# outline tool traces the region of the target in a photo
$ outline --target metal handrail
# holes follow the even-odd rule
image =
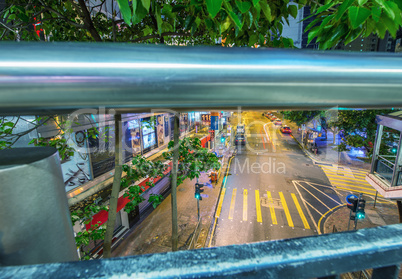
[[[67,112],[78,109],[103,107],[121,112],[148,111],[153,108],[191,111],[217,108],[235,110],[240,106],[244,109],[314,109],[330,108],[336,106],[366,108],[402,107],[400,95],[402,88],[402,55],[387,53],[373,53],[325,52],[292,50],[207,47],[142,46],[129,44],[83,43],[9,43],[1,42],[0,47],[0,115],[23,114],[46,114]]]
[[[108,259],[95,260],[87,262],[73,262],[26,266],[6,267],[0,268],[0,278],[10,278],[16,276],[20,278],[117,278],[121,277],[128,278],[234,278],[242,277],[267,278],[334,278],[343,273],[373,268],[373,278],[398,278],[399,265],[402,261],[402,224],[338,233],[275,241],[260,242],[248,244],[155,254]]]
[[[381,161],[384,161],[388,163],[393,166],[396,164],[394,163],[393,163],[384,158],[383,156],[379,155],[377,156],[383,160]],[[384,164],[386,166],[392,169],[391,167]]]

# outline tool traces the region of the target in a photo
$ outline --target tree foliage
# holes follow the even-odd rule
[[[308,122],[318,115],[320,115],[321,111],[282,111],[281,113],[283,114],[284,118],[293,122],[294,122],[299,126]]]
[[[202,148],[200,139],[196,138],[185,138],[179,141],[179,143],[177,147],[174,146],[174,142],[172,140],[168,145],[168,152],[164,152],[163,155],[166,159],[171,160],[173,157],[173,148],[179,148],[179,162],[177,178],[177,185],[181,185],[186,178],[194,179],[195,178],[199,178],[201,172],[205,172],[212,169],[216,170],[220,168],[219,160],[217,156],[206,148]]]
[[[348,43],[360,36],[365,37],[373,33],[383,38],[387,30],[393,37],[402,24],[401,15],[402,3],[397,0],[328,0],[322,1],[300,0],[290,1],[244,0],[163,0],[137,0],[97,1],[90,5],[85,0],[9,0],[7,7],[0,12],[0,18],[4,19],[6,27],[0,25],[1,39],[15,40],[17,30],[23,41],[40,40],[35,30],[42,29],[49,40],[54,41],[103,41],[213,45],[222,40],[223,45],[254,46],[294,47],[292,40],[281,36],[283,27],[291,16],[296,18],[300,8],[310,9],[314,20],[306,29],[310,41],[315,37],[321,49],[328,49],[341,42]],[[110,11],[110,4],[119,7],[120,12],[115,10]],[[106,13],[106,5],[109,5],[108,17]]]

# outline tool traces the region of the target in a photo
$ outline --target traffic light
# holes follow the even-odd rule
[[[393,147],[391,151],[391,152],[395,154],[396,152],[397,154],[397,147]]]
[[[202,188],[205,186],[202,184],[196,183],[195,186],[195,198],[199,200],[202,200],[201,193],[205,191]]]
[[[225,140],[225,138],[222,134],[221,139],[222,144]]]
[[[347,205],[347,207],[351,210],[353,211],[351,212],[356,212],[357,207],[358,203],[358,199],[356,198],[349,198],[349,201],[348,199],[349,203]]]
[[[357,203],[356,216],[357,219],[363,219],[365,218],[365,214],[364,210],[366,201],[363,199],[359,199]]]

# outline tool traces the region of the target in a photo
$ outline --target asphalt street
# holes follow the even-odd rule
[[[221,246],[269,240],[292,238],[318,234],[317,224],[323,214],[342,203],[321,167],[313,164],[312,160],[305,155],[291,135],[280,133],[280,126],[276,126],[260,112],[246,112],[241,114],[241,119],[233,119],[232,127],[236,128],[236,122],[243,122],[246,126],[246,146],[237,146],[237,152],[230,162],[229,172],[223,183],[221,198],[216,212],[217,222],[210,246]]]

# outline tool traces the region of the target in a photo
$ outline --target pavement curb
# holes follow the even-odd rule
[[[227,175],[229,171],[231,159],[235,157],[237,153],[237,150],[235,150],[235,152],[228,158],[227,165],[226,173],[223,177],[217,201],[215,205],[214,216],[214,217],[211,221],[207,235],[207,236],[204,243],[204,248],[208,248],[210,244],[206,245],[208,243],[208,239],[210,243],[213,236],[214,227],[216,226],[217,218],[215,217],[217,208],[220,201],[221,196],[223,187],[224,185],[224,180]]]

